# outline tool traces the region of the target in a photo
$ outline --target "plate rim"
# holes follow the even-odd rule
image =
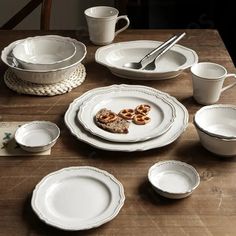
[[[148,140],[159,136],[165,133],[172,125],[176,116],[176,110],[172,103],[166,99],[167,98],[161,96],[157,90],[157,92],[151,91],[148,92],[141,88],[117,88],[115,87],[104,93],[97,94],[85,100],[80,107],[80,108],[77,114],[77,117],[82,126],[88,131],[94,135],[109,141],[115,142],[119,142],[123,143],[128,142],[138,142]],[[104,136],[103,134],[98,133],[87,124],[85,123],[85,119],[82,118],[83,114],[85,111],[85,109],[88,110],[88,103],[90,103],[95,99],[99,97],[104,100],[104,95],[105,97],[108,93],[112,93],[112,95],[114,95],[118,92],[129,92],[129,90],[131,95],[132,91],[134,93],[142,93],[145,97],[146,93],[148,96],[152,96],[162,101],[167,106],[168,106],[172,115],[169,120],[160,132],[156,134],[154,133],[149,134],[143,137],[135,137],[124,140],[120,140],[115,137],[109,137],[109,136],[109,132],[106,132],[108,136]],[[159,125],[159,127],[154,129],[159,129],[160,127]],[[164,110],[160,108],[161,112],[162,111]],[[103,101],[98,100],[101,102]],[[163,120],[161,123],[164,122]]]
[[[138,147],[134,148],[134,147],[130,148],[112,147],[107,147],[106,144],[102,145],[93,142],[97,139],[95,139],[87,132],[86,131],[84,135],[82,130],[78,127],[74,127],[70,120],[70,116],[73,111],[74,107],[74,106],[78,107],[78,103],[79,103],[92,95],[91,92],[98,91],[104,91],[103,92],[110,88],[114,86],[139,86],[143,87],[147,89],[156,90],[154,88],[141,85],[114,84],[116,85],[114,85],[106,86],[97,88],[90,90],[78,97],[72,102],[70,104],[64,116],[64,121],[67,127],[70,131],[72,135],[76,137],[77,139],[90,145],[93,147],[104,150],[111,151],[121,151],[125,152],[144,151],[165,146],[173,142],[184,132],[188,125],[189,118],[189,114],[187,110],[175,97],[171,96],[168,94],[161,91],[158,92],[160,92],[165,96],[169,98],[181,109],[184,114],[181,127],[179,127],[178,133],[177,130],[173,136],[172,136],[171,140],[168,140],[168,141],[158,145],[152,145],[150,148],[150,145],[139,145],[141,144],[149,141],[151,140],[143,141],[145,142],[140,142]],[[77,108],[76,113],[75,117],[78,111],[78,110]],[[110,141],[108,145],[111,145]],[[81,138],[81,134],[82,132],[82,136]],[[76,131],[79,130],[79,132]],[[170,129],[171,130],[172,126]]]
[[[33,191],[32,197],[31,200],[31,206],[33,210],[40,219],[42,221],[47,224],[52,226],[63,230],[74,231],[85,230],[101,226],[101,225],[106,223],[110,221],[116,217],[120,211],[123,206],[125,201],[125,197],[124,188],[122,184],[115,176],[104,170],[91,166],[69,166],[71,167],[66,167],[52,172],[43,177],[36,185]],[[100,222],[90,223],[89,225],[82,227],[81,226],[77,227],[70,226],[61,224],[61,223],[54,222],[47,218],[40,210],[37,205],[37,192],[41,189],[39,188],[43,187],[48,178],[50,178],[68,171],[77,171],[84,170],[86,169],[103,175],[106,177],[110,178],[115,185],[119,188],[119,201],[118,201],[116,206],[113,210],[113,213],[108,217],[99,221]],[[111,191],[111,189],[108,190]]]

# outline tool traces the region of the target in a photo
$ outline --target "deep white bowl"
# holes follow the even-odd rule
[[[198,173],[195,168],[188,164],[180,161],[169,160],[167,161],[161,161],[155,164],[149,169],[148,174],[148,178],[155,191],[162,196],[173,199],[179,199],[184,198],[188,196],[197,188],[200,183],[200,178]]]
[[[15,73],[17,77],[25,81],[38,84],[51,84],[59,82],[68,78],[75,70],[81,61],[85,58],[87,51],[86,52],[86,47],[83,43],[71,38],[54,35],[48,35],[44,37],[48,37],[54,39],[61,39],[70,41],[74,43],[76,47],[76,52],[74,56],[68,61],[70,61],[68,66],[62,67],[57,69],[45,70],[32,70],[24,69],[15,64],[16,63],[12,54],[13,47],[14,48],[18,43],[23,42],[23,40],[19,40],[15,41],[6,47],[4,49],[1,54],[1,58],[4,63],[11,68],[14,73]]]
[[[51,122],[47,121],[32,121],[34,122],[27,123],[18,128],[15,134],[15,138],[16,142],[20,145],[23,150],[30,152],[42,152],[47,150],[51,148],[56,142],[60,134],[60,130],[58,126],[55,124]]]
[[[52,38],[45,36],[35,36],[37,37],[28,38],[19,43],[13,48],[12,53],[21,66],[26,69],[35,70],[39,70],[56,69],[65,66],[69,65],[69,60],[74,56],[76,52],[76,48],[73,42],[66,40],[58,38],[59,39]]]
[[[215,105],[211,105],[202,107],[201,109],[197,111],[194,117],[194,121],[196,126],[201,130],[206,133],[212,136],[225,139],[236,139],[236,106],[232,105],[224,104],[219,104]]]
[[[236,154],[236,139],[229,139],[219,138],[215,136],[210,135],[210,134],[205,132],[202,130],[197,126],[195,121],[194,120],[194,124],[196,128],[200,141],[203,147],[207,149],[209,151],[217,155],[228,157],[226,156],[235,156]]]

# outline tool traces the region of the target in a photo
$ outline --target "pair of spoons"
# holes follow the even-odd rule
[[[131,62],[124,64],[124,67],[131,69],[138,69],[151,70],[155,70],[156,66],[156,61],[163,55],[171,48],[180,40],[187,34],[185,33],[181,33],[183,34],[173,36],[169,39],[150,52],[146,55],[138,62]],[[157,53],[156,57],[150,63],[146,65],[143,65],[144,60],[145,61],[151,56],[156,53]]]

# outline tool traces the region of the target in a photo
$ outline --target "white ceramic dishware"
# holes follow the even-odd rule
[[[228,74],[227,70],[221,65],[215,63],[207,62],[202,62],[192,66],[191,69],[193,88],[193,96],[196,101],[200,104],[206,105],[215,103],[219,100],[221,93],[232,87],[236,85],[236,82],[231,83],[231,84],[224,87],[223,88],[223,84],[226,78],[231,77],[232,77],[236,78],[236,74]]]
[[[161,161],[155,164],[149,169],[148,173],[148,177],[149,181],[156,192],[162,196],[173,199],[179,199],[184,198],[190,195],[197,188],[200,183],[200,177],[198,173],[194,167],[184,162],[172,160],[166,161]]]
[[[88,99],[99,94],[104,94],[110,92],[114,89],[116,91],[118,87],[121,91],[123,88],[133,90],[139,88],[148,92],[157,92],[157,90],[153,88],[145,86],[137,85],[128,85],[122,84],[120,85],[115,85],[93,89],[85,93],[81,96],[74,100],[69,106],[65,114],[64,119],[66,125],[73,135],[79,140],[89,144],[97,148],[105,150],[114,151],[132,152],[135,151],[143,151],[161,147],[165,146],[175,141],[185,130],[188,124],[189,115],[187,109],[179,102],[173,97],[165,93],[159,91],[159,94],[170,102],[175,107],[176,113],[176,117],[173,124],[167,132],[160,136],[156,138],[150,139],[142,142],[126,143],[113,142],[105,140],[95,136],[89,132],[85,130],[78,120],[77,115],[79,111],[81,105]]]
[[[48,37],[54,39],[58,39],[67,40],[74,43],[74,44],[76,48],[76,52],[74,56],[68,61],[70,61],[68,66],[62,67],[57,69],[49,70],[30,70],[24,69],[18,66],[14,63],[14,58],[12,54],[12,52],[13,48],[19,43],[24,41],[22,40],[18,40],[11,43],[11,44],[4,48],[1,54],[1,58],[4,63],[11,68],[11,69],[15,74],[17,77],[25,81],[38,84],[51,84],[59,82],[64,80],[68,78],[75,70],[85,57],[87,53],[86,46],[82,43],[74,39],[68,37],[64,37],[55,35],[48,35],[44,37]]]
[[[51,122],[47,121],[32,121],[34,122],[27,123],[21,126],[16,130],[15,137],[16,142],[18,143],[23,150],[30,152],[42,152],[47,150],[51,148],[56,142],[60,134],[60,130],[58,126],[55,124]]]
[[[74,56],[76,52],[76,48],[73,42],[68,40],[64,40],[59,38],[52,38],[45,36],[37,36],[35,37],[28,38],[16,44],[12,51],[12,53],[15,58],[23,68],[31,70],[45,70],[56,69],[62,67],[68,66],[70,62],[69,60]]]
[[[235,156],[236,154],[236,139],[231,139],[219,138],[215,136],[210,135],[210,134],[203,131],[194,123],[199,137],[201,143],[204,148],[213,153],[220,156],[227,157]]]
[[[204,132],[216,137],[220,138],[231,139],[236,139],[236,107],[235,105],[225,104],[219,104],[215,105],[211,105],[202,107],[201,109],[197,111],[194,117],[194,121],[197,126]]]
[[[198,57],[195,51],[177,44],[172,47],[169,51],[158,60],[158,65],[155,69],[150,71],[146,70],[135,69],[125,68],[124,64],[128,62],[141,60],[147,53],[151,51],[158,46],[163,43],[159,41],[141,40],[132,41],[116,43],[109,45],[101,47],[97,50],[95,54],[95,58],[96,62],[106,67],[115,75],[119,77],[136,80],[161,80],[173,78],[177,76],[184,70],[190,67],[194,64],[198,62]]]
[[[87,22],[90,40],[96,45],[106,45],[111,43],[114,39],[116,35],[128,28],[130,22],[127,16],[126,15],[120,16],[118,16],[119,12],[116,8],[111,7],[107,6],[96,6],[86,9],[84,12]],[[122,19],[126,21],[126,25],[120,29],[116,31],[115,32],[116,23]]]
[[[31,205],[34,211],[42,221],[49,225],[65,230],[73,231],[78,230],[84,230],[97,227],[111,220],[116,217],[123,205],[125,200],[124,190],[122,184],[111,174],[103,170],[94,167],[86,166],[75,166],[58,170],[47,175],[37,184],[33,192],[31,201]]]
[[[151,138],[159,136],[163,134],[170,128],[173,123],[176,116],[175,109],[171,102],[170,102],[161,95],[158,90],[152,92],[152,91],[147,92],[147,91],[140,88],[133,89],[127,88],[122,88],[122,91],[118,86],[117,89],[114,89],[110,92],[103,94],[99,94],[88,99],[82,104],[78,113],[78,119],[85,129],[92,133],[92,134],[110,141],[119,142],[137,142],[147,140]],[[150,106],[150,111],[147,116],[150,118],[150,122],[144,125],[137,125],[130,121],[129,129],[127,134],[112,133],[102,129],[96,125],[95,120],[96,113],[101,109],[105,108],[114,112],[117,114],[123,109],[134,109],[141,104],[146,104]]]

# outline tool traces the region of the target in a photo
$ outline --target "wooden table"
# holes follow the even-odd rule
[[[202,107],[192,100],[191,76],[189,70],[184,71],[181,75],[174,79],[163,81],[133,81],[119,78],[113,75],[104,67],[94,62],[94,53],[98,47],[91,44],[85,34],[77,31],[52,31],[48,32],[36,31],[0,31],[0,46],[1,50],[12,41],[29,36],[48,34],[57,34],[76,38],[86,44],[88,52],[86,58],[83,62],[86,66],[87,76],[84,83],[67,94],[51,97],[43,97],[20,95],[8,89],[3,81],[3,77],[6,66],[1,63],[0,68],[2,80],[0,81],[0,121],[8,122],[14,121],[48,120],[57,123],[61,130],[61,135],[50,156],[14,157],[0,157],[0,235],[8,236],[21,235],[155,235],[236,235],[236,158],[220,158],[208,152],[201,146],[192,121],[193,114]],[[188,109],[190,116],[188,128],[175,142],[165,147],[143,152],[124,153],[99,150],[77,140],[66,127],[63,120],[64,114],[71,102],[88,90],[101,86],[121,83],[134,84],[140,84],[153,87],[176,97]],[[108,171],[121,181],[125,190],[126,199],[125,204],[116,218],[98,228],[80,232],[64,232],[42,223],[32,211],[30,203],[32,192],[35,186],[43,177],[49,173],[65,167],[85,165],[94,166]],[[157,195],[153,190],[147,180],[147,173],[150,166],[159,161],[168,159],[180,160],[193,165],[199,172],[201,179],[200,185],[191,197],[181,200],[168,200]],[[200,61],[210,61],[222,64],[231,72],[235,72],[235,68],[217,30],[186,30],[187,35],[180,43],[196,51]],[[127,30],[116,38],[115,42],[142,39],[159,40],[163,41],[178,30]],[[227,103],[236,105],[236,94],[234,88],[223,93],[218,103]]]

